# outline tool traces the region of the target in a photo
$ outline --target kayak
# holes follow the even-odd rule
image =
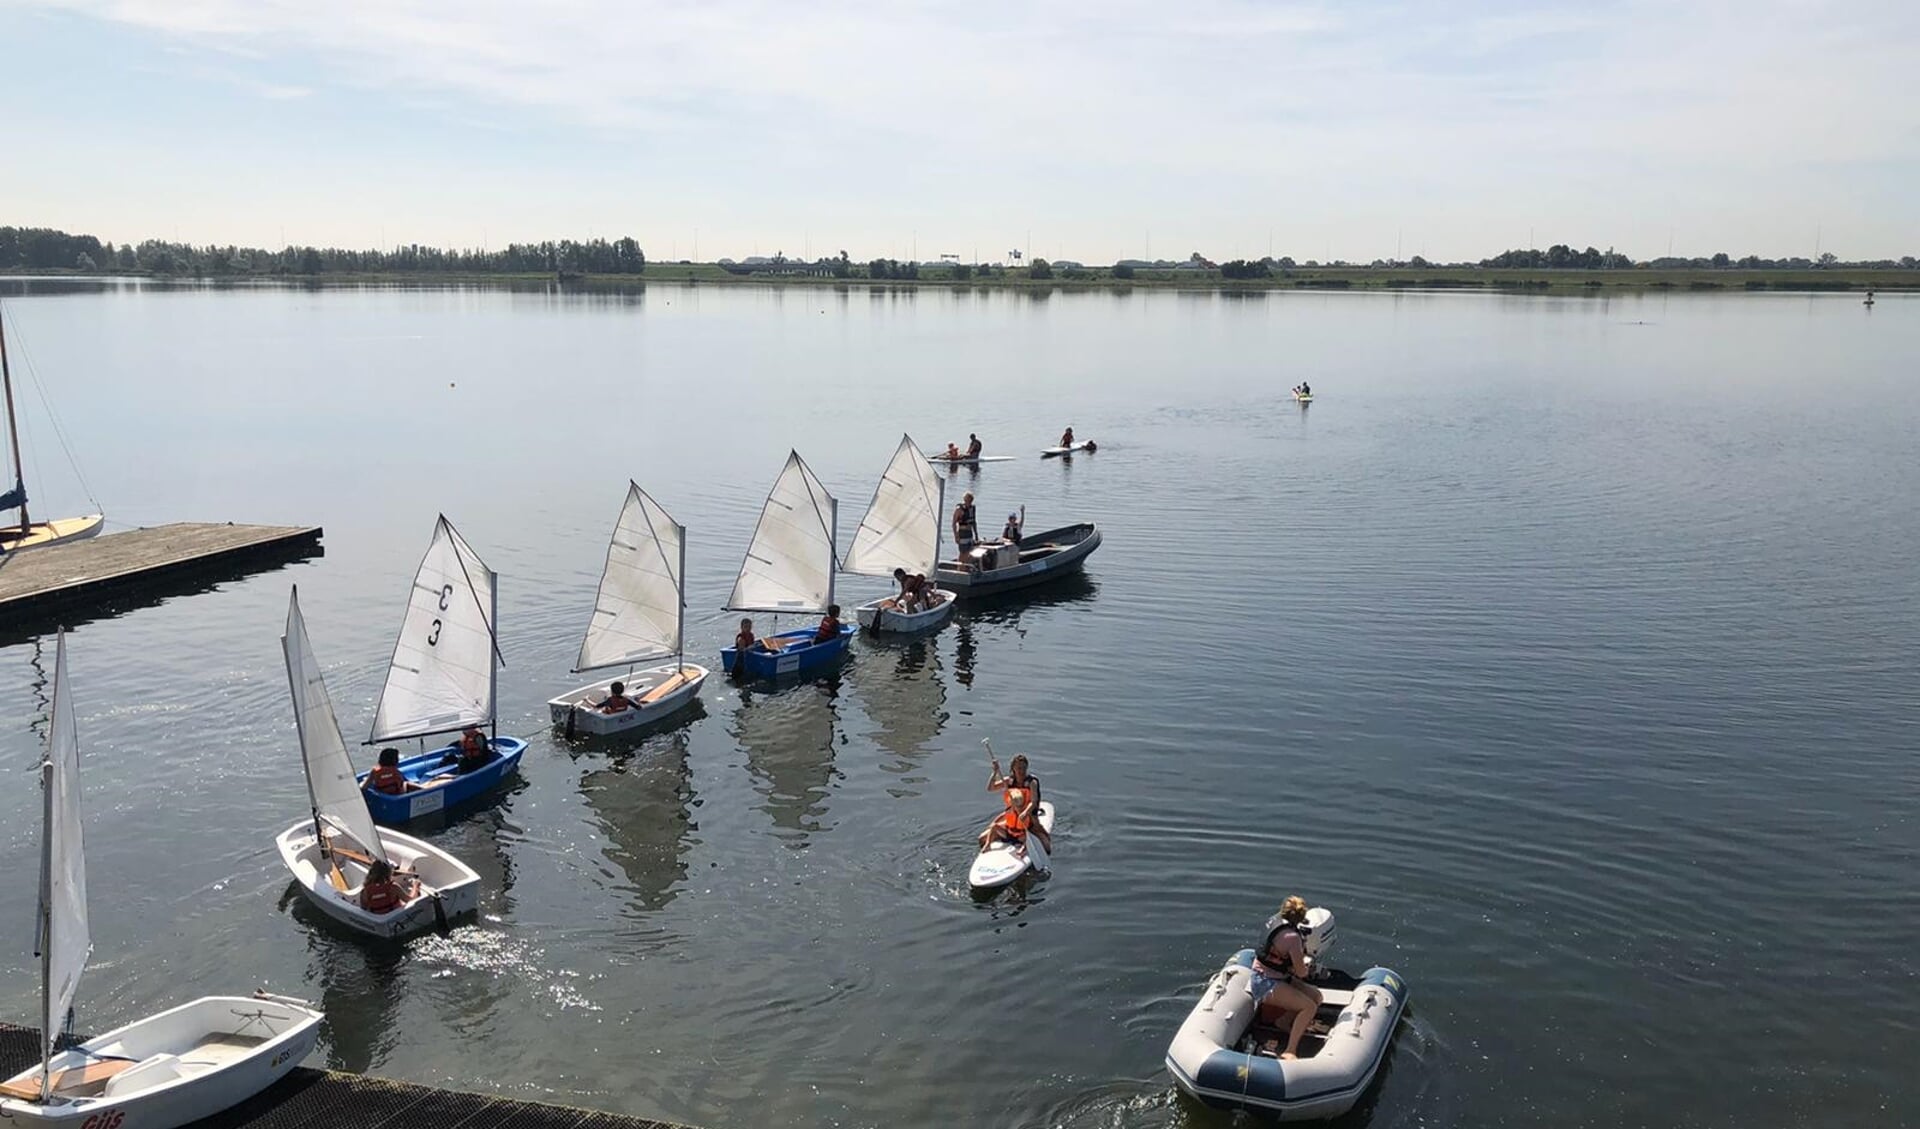
[[[969,883],[976,890],[996,889],[1010,884],[1031,869],[1044,873],[1050,869],[1048,857],[1035,836],[1029,835],[1027,847],[1022,848],[1003,842],[996,842],[977,855],[970,868]],[[1040,826],[1050,834],[1054,825],[1054,805],[1043,799],[1038,808],[1037,819]]]
[[[929,454],[925,457],[929,463],[954,466],[963,465],[976,465],[989,462],[1014,461],[1017,456],[1007,455],[984,455],[969,457],[965,456],[955,459],[939,454]]]
[[[1058,446],[1043,448],[1041,452],[1041,458],[1051,458],[1065,456],[1078,452],[1084,452],[1091,453],[1097,450],[1096,444],[1090,440],[1082,440],[1067,446]]]

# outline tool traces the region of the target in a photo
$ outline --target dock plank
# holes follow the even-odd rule
[[[675,1123],[476,1093],[456,1091],[302,1066],[295,1069],[269,1089],[212,1118],[197,1123],[198,1129],[331,1129],[350,1125],[360,1129],[379,1129],[384,1126],[433,1126],[439,1129],[657,1129],[689,1129]],[[7,1077],[38,1063],[38,1032],[0,1022],[0,1077]]]
[[[88,540],[0,556],[0,624],[11,626],[27,617],[111,601],[153,602],[211,574],[239,576],[257,567],[269,567],[318,552],[320,528],[206,523],[176,523],[102,535]]]

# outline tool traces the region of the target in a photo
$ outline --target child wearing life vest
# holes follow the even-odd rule
[[[456,747],[443,758],[442,764],[454,764],[457,773],[462,774],[473,771],[491,762],[495,755],[486,736],[478,727],[470,726],[464,730]]]
[[[604,714],[613,714],[625,711],[633,706],[633,702],[624,695],[625,685],[620,681],[615,681],[611,683],[609,696],[598,705],[597,710]]]
[[[389,795],[397,795],[420,789],[403,775],[399,767],[399,749],[390,747],[380,750],[376,767],[370,771],[363,785],[363,790]]]
[[[839,635],[841,627],[840,617],[841,609],[838,604],[831,604],[828,609],[817,630],[814,640],[816,644],[829,642]]]
[[[391,864],[383,859],[376,859],[370,864],[367,876],[359,895],[360,907],[376,915],[389,913],[401,907],[413,896],[413,880],[409,878],[404,886],[396,879]]]
[[[1045,851],[1052,852],[1051,836],[1036,818],[1041,798],[1038,778],[1028,773],[1028,761],[1025,754],[1015,756],[1010,763],[1011,774],[1003,775],[996,757],[993,761],[988,789],[1002,791],[1006,809],[992,821],[980,837],[982,851],[996,840],[1023,845],[1027,833],[1035,834]]]

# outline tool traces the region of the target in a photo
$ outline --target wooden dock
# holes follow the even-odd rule
[[[0,556],[0,637],[18,634],[34,624],[49,626],[56,617],[69,617],[69,623],[114,614],[172,596],[207,590],[216,584],[320,553],[321,528],[199,523],[177,523],[97,536],[91,539]]]
[[[655,1129],[682,1129],[686,1127],[634,1117],[455,1091],[299,1066],[271,1088],[219,1115],[195,1124],[197,1129],[336,1129],[341,1126],[406,1129]],[[38,1064],[38,1031],[0,1023],[0,1079]]]

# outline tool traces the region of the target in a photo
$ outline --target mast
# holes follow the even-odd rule
[[[490,604],[488,626],[492,653],[489,658],[489,746],[497,740],[497,716],[498,712],[497,681],[499,662],[497,631],[498,585],[498,575],[489,567],[487,571],[490,582]]]
[[[837,499],[829,496],[830,526],[829,558],[827,572],[827,602],[830,608],[834,604],[835,581],[837,570],[837,520],[838,506]]]
[[[46,1028],[41,1039],[43,1047],[40,1100],[43,1105],[50,1099],[52,1049],[58,1034],[53,1028],[51,970],[53,944],[52,927],[52,853],[53,821],[53,764],[50,757],[44,764],[42,773],[44,818],[43,829],[43,881],[40,907],[42,1003],[41,1011]]]
[[[685,570],[686,542],[683,526],[679,540],[679,560],[676,578],[678,618],[676,634],[677,651],[676,652],[677,672],[684,675],[684,624],[686,601],[684,592],[686,571]]]
[[[932,565],[930,572],[936,575],[939,567],[939,551],[943,535],[942,523],[945,516],[944,503],[946,476],[935,475],[938,484],[937,493],[937,502],[934,515],[935,539]],[[929,579],[936,579],[931,574]]]
[[[21,446],[19,441],[17,420],[10,374],[5,346],[4,327],[4,318],[0,316],[0,383],[4,383],[4,395],[9,427],[9,435],[16,477],[16,488],[20,493],[20,524],[22,536],[27,533],[30,525],[24,483]]]

